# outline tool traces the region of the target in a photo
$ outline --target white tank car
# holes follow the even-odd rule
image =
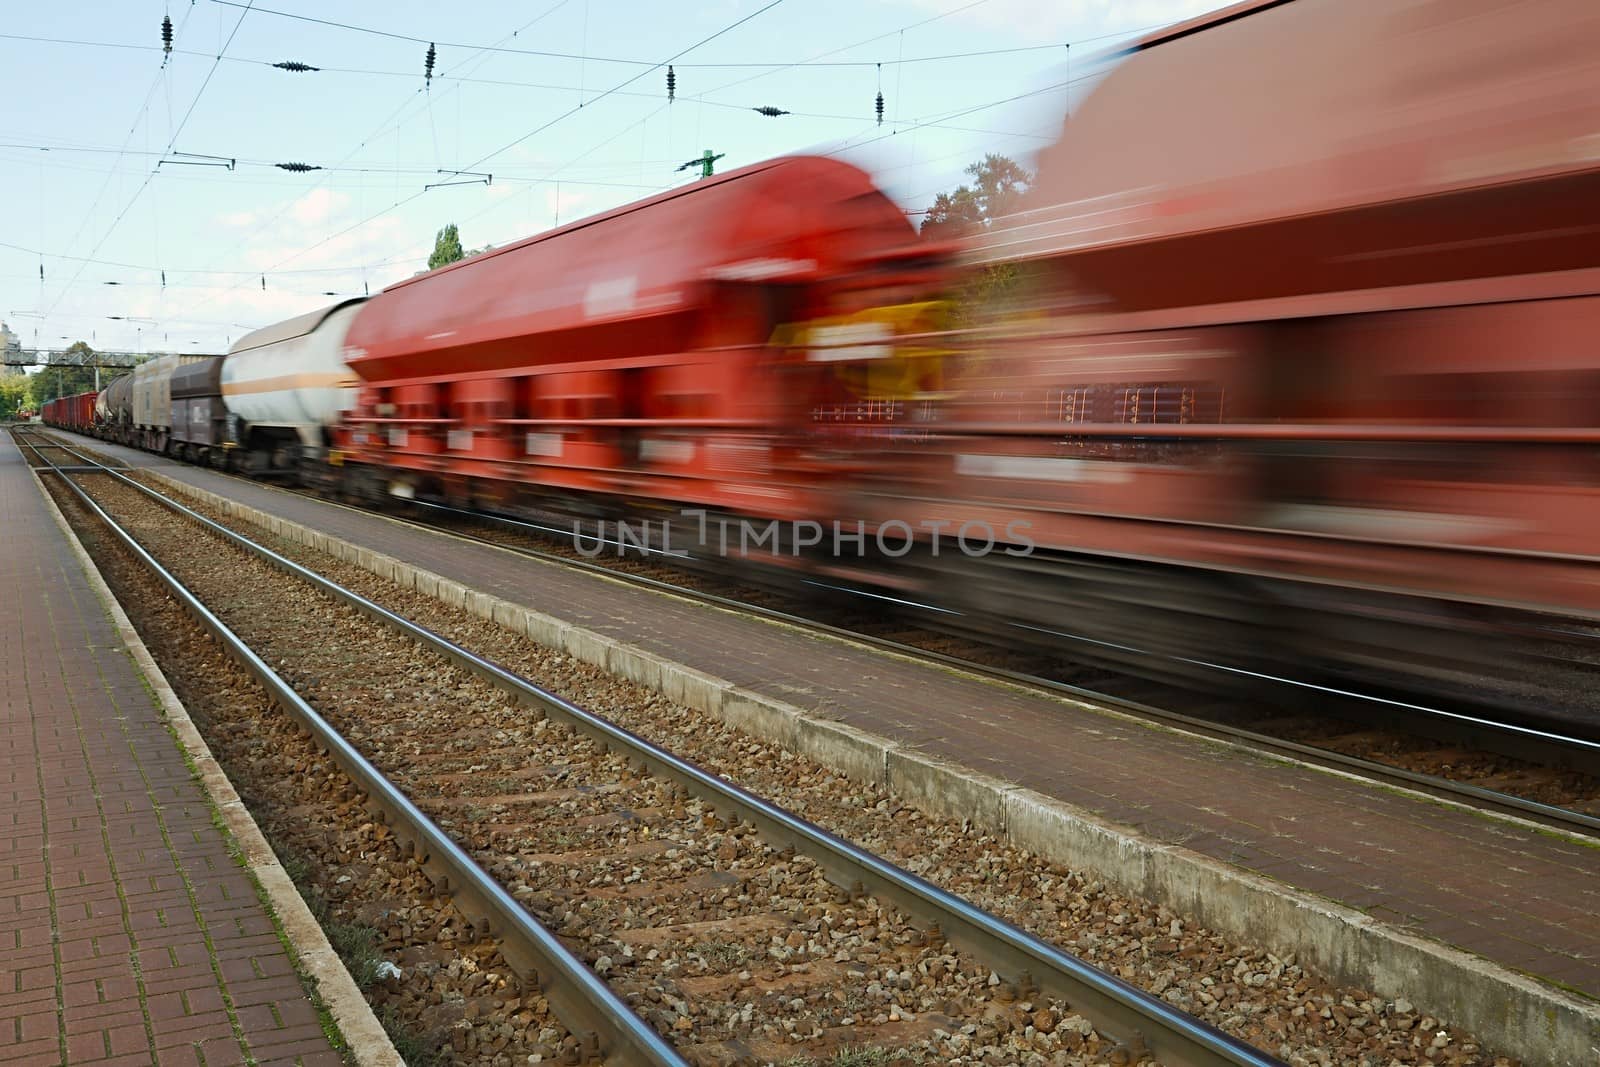
[[[341,355],[344,338],[363,300],[359,297],[249,333],[231,348],[222,368],[221,390],[229,416],[229,432],[236,444],[254,451],[279,449],[295,440],[310,449],[320,449],[324,443],[323,428],[337,422],[341,413],[354,406],[359,380],[348,368]]]

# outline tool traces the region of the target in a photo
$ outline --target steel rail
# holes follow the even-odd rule
[[[580,1039],[580,1047],[603,1055],[607,1062],[638,1067],[687,1067],[687,1061],[501,886],[230,629],[64,472],[60,479],[216,640],[265,687],[272,698],[307,729],[316,742],[364,792],[385,821],[395,826],[397,838],[412,847],[415,857],[434,877],[436,885],[453,896],[457,907],[480,934],[497,934],[508,962],[549,1000],[557,1016]],[[133,485],[138,484],[107,468],[105,472]]]
[[[506,545],[482,537],[393,516],[383,516],[392,521],[645,588],[816,632],[825,636],[998,681],[1106,707],[1232,743],[1243,744],[1341,771],[1589,836],[1600,836],[1600,817],[1474,785],[1463,783],[1249,730],[1068,683],[985,664],[696,589],[590,562],[520,546]],[[559,531],[510,518],[424,502],[414,502],[476,520],[545,533]],[[1471,724],[1484,731],[1505,731],[1503,725],[1478,719]],[[1547,740],[1554,745],[1577,744],[1579,740],[1550,735]],[[1329,689],[1333,693],[1367,699],[1360,694]],[[1391,700],[1402,708],[1421,707]],[[1594,742],[1582,742],[1581,748],[1594,749]]]
[[[1228,743],[1250,746],[1330,769],[1585,836],[1600,837],[1600,817],[1493,790],[1273,736],[1068,683],[985,664],[669,582],[528,547],[502,544],[484,537],[392,515],[378,513],[318,497],[323,504],[370,515],[375,514],[388,521],[622,582],[807,630],[844,641],[1049,694],[1086,702],[1204,735]],[[430,509],[462,515],[477,521],[532,531],[542,536],[566,535],[566,531],[513,518],[420,501],[412,502]],[[1482,731],[1507,732],[1503,725],[1480,719],[1473,726]],[[1571,744],[1577,740],[1553,734],[1551,745]],[[95,460],[67,446],[57,445],[91,464]],[[279,492],[305,495],[270,484]]]
[[[1224,1064],[1281,1067],[1279,1060],[1048,943],[901,868],[748,791],[714,775],[602,717],[581,708],[497,664],[206,517],[167,496],[117,472],[105,473],[258,557],[441,654],[463,668],[516,695],[522,701],[623,752],[650,770],[684,786],[726,813],[754,826],[772,843],[802,849],[821,864],[831,881],[856,893],[869,892],[896,905],[909,916],[932,921],[943,938],[972,953],[1022,987],[1036,988],[1064,999],[1134,1054],[1146,1053],[1173,1067]]]

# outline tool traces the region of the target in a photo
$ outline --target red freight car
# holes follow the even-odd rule
[[[42,421],[49,425],[71,430],[88,431],[93,425],[95,400],[98,394],[93,391],[46,401],[41,410]]]
[[[1301,0],[1242,4],[1140,41],[1073,114],[1059,143],[1044,152],[1027,208],[974,240],[970,262],[1018,265],[1022,308],[963,387],[942,459],[929,473],[905,461],[903,491],[870,499],[876,516],[1024,529],[1033,553],[924,556],[930,587],[965,590],[968,611],[1023,624],[1011,634],[1072,634],[1074,649],[1129,647],[1249,666],[1286,659],[1364,676],[1421,678],[1448,690],[1495,664],[1507,609],[1600,617],[1600,464],[1600,346],[1600,10],[1589,0],[1457,5],[1427,0]],[[1588,686],[1554,669],[1512,685],[1524,704],[1557,703]]]
[[[91,391],[69,397],[70,409],[70,428],[80,432],[89,432],[94,427],[94,415],[97,392]]]
[[[877,351],[895,320],[880,317],[842,331],[823,324],[900,297],[928,256],[903,212],[859,170],[834,160],[799,157],[774,160],[699,182],[469,259],[392,286],[363,307],[346,337],[346,359],[363,384],[343,447],[393,494],[437,493],[504,506],[584,497],[592,515],[596,496],[788,518],[829,514],[827,461],[814,446],[812,410],[838,390],[835,354]],[[808,337],[807,324],[849,342],[819,349],[776,342]]]

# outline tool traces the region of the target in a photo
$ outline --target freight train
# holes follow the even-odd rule
[[[97,424],[95,416],[98,393],[92,391],[46,401],[41,407],[40,417],[44,423],[86,433],[95,432]],[[26,418],[25,413],[19,413],[19,418]]]
[[[248,336],[220,361],[157,361],[107,388],[94,426],[101,435],[201,462],[300,478],[360,499],[435,499],[511,512],[539,507],[595,517],[697,512],[705,551],[707,519],[867,531],[845,545],[781,533],[762,543],[716,541],[721,558],[856,579],[931,604],[993,638],[1143,665],[1155,662],[1438,695],[1597,727],[1587,663],[1600,613],[1600,345],[1600,10],[1585,0],[1456,6],[1429,0],[1252,0],[1145,37],[1126,49],[1044,153],[1022,209],[949,248],[918,241],[904,214],[860,170],[820,157],[772,160],[583,220]],[[1012,281],[973,328],[947,329],[945,297],[964,276],[999,269]],[[82,420],[71,406],[45,413],[48,421]]]

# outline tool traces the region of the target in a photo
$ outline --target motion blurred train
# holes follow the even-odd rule
[[[108,387],[93,419],[97,433],[201,462],[297,477],[362,499],[429,498],[510,513],[549,509],[598,518],[693,513],[722,519],[863,529],[864,539],[716,544],[726,561],[851,579],[931,604],[992,638],[1147,666],[1156,661],[1443,696],[1598,728],[1587,665],[1600,611],[1600,93],[1600,8],[1586,0],[1456,4],[1432,0],[1252,0],[1144,37],[1126,49],[1043,154],[1022,210],[949,247],[918,240],[904,214],[859,170],[826,158],[775,159],[583,220],[248,336],[220,361],[159,360]],[[948,296],[981,271],[1004,272],[1007,294],[951,330]],[[983,552],[948,535],[982,528]]]

